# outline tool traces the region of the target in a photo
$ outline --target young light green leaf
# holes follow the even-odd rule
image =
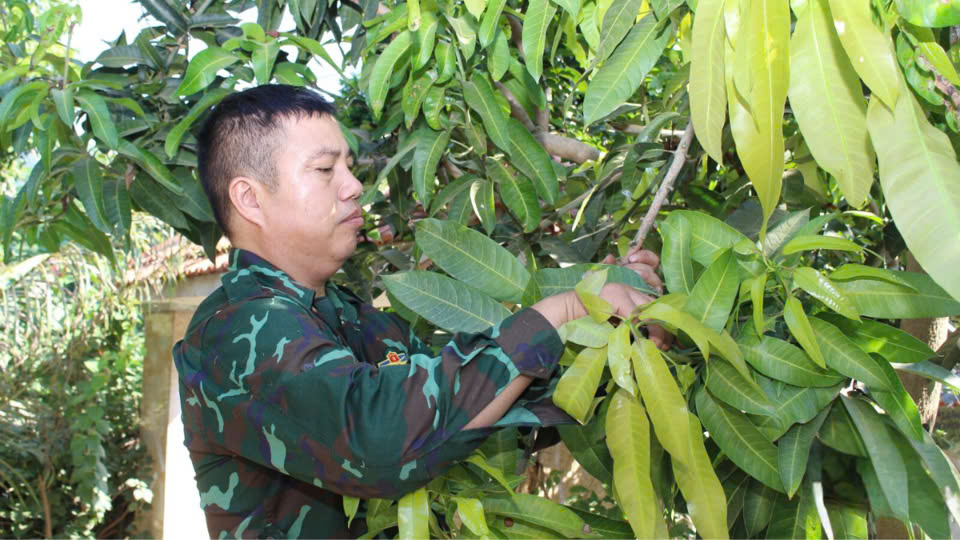
[[[665,45],[672,34],[672,26],[663,27],[658,23],[653,15],[649,14],[636,24],[589,83],[584,99],[584,124],[589,125],[606,116],[629,98],[643,82],[647,74],[661,56]]]
[[[679,293],[688,294],[692,291],[694,284],[691,250],[692,235],[689,221],[681,213],[671,213],[669,217],[660,224],[661,235],[663,239],[662,258],[662,264],[667,290],[672,293]]]
[[[693,288],[684,307],[685,311],[692,315],[709,328],[717,332],[721,332],[725,326],[736,297],[739,283],[737,268],[736,256],[732,250],[727,250],[716,259],[702,274]]]
[[[631,333],[629,324],[622,323],[610,334],[607,347],[608,355],[608,365],[616,383],[632,396],[637,396],[637,389],[632,369],[631,357],[632,351],[630,340]]]
[[[861,381],[869,386],[877,389],[890,391],[892,389],[886,376],[873,359],[859,348],[836,327],[826,321],[812,317],[809,321],[821,345],[827,365],[845,375]]]
[[[508,132],[506,115],[495,98],[492,87],[486,77],[479,72],[474,72],[469,81],[462,83],[463,95],[467,105],[479,114],[482,119],[484,128],[492,141],[502,150],[511,151],[511,141]]]
[[[953,147],[946,135],[928,122],[922,109],[910,93],[905,93],[906,98],[896,103],[895,109],[888,108],[879,101],[872,98],[868,110],[868,125],[873,143],[878,152],[881,185],[891,213],[910,251],[928,274],[954,298],[960,298],[960,273],[955,271],[960,263],[960,246],[942,240],[960,228],[960,188],[948,179],[960,177],[960,167]],[[923,212],[919,211],[917,204],[923,204]],[[908,148],[910,153],[899,155]]]
[[[424,207],[428,209],[435,187],[435,176],[438,163],[449,142],[449,132],[439,132],[429,129],[419,130],[416,146],[414,153],[412,174],[414,190]]]
[[[751,301],[753,305],[753,319],[756,332],[762,336],[765,328],[765,319],[763,311],[763,302],[767,278],[767,274],[765,273],[760,276],[753,278],[750,282],[750,291]]]
[[[893,510],[898,513],[902,512],[902,517],[906,519],[906,511],[909,507],[909,497],[907,471],[891,433],[887,428],[880,414],[867,402],[861,399],[842,397],[842,402],[858,430],[877,475],[883,493]]]
[[[87,215],[96,228],[105,233],[110,233],[113,229],[108,223],[104,206],[103,179],[100,164],[92,158],[86,157],[76,162],[71,169],[71,173],[77,193]]]
[[[866,509],[862,509],[851,506],[828,505],[827,510],[834,534],[834,538],[856,540],[868,540],[869,537],[866,513]]]
[[[524,175],[533,180],[538,196],[548,203],[553,204],[559,197],[559,183],[552,159],[532,134],[517,120],[510,118],[507,122],[507,130],[509,137],[509,150],[511,161]]]
[[[220,47],[208,47],[194,56],[190,61],[183,79],[176,92],[178,96],[185,96],[193,94],[202,90],[215,80],[218,72],[241,60],[241,58]]]
[[[784,319],[793,336],[808,354],[815,364],[821,368],[826,368],[826,363],[818,343],[817,338],[811,326],[801,303],[796,297],[790,296],[787,301],[784,308]]]
[[[953,2],[937,2],[896,0],[898,13],[905,19],[912,24],[924,27],[945,27],[960,24],[960,6]]]
[[[484,536],[491,535],[485,518],[483,506],[479,499],[459,497],[452,498],[457,504],[457,512],[465,525],[475,534],[479,536]]]
[[[256,80],[258,84],[266,84],[270,81],[277,55],[280,50],[280,46],[276,39],[272,37],[264,41],[256,43],[251,58]]]
[[[780,493],[784,491],[779,472],[777,449],[742,413],[714,399],[705,388],[700,388],[696,395],[697,412],[702,422],[720,448],[738,466],[753,477]]]
[[[501,199],[511,212],[523,226],[524,232],[531,232],[539,226],[541,211],[534,186],[526,177],[515,172],[507,164],[500,160],[496,160],[488,157],[486,161],[486,170],[489,178],[499,184]]]
[[[487,63],[491,77],[495,81],[500,81],[508,71],[511,59],[510,48],[505,33],[501,31],[496,34],[492,50],[488,56]]]
[[[348,519],[348,527],[349,527],[357,512],[358,511],[360,499],[356,497],[344,495],[343,498],[343,503],[344,513]]]
[[[421,488],[403,496],[398,503],[398,523],[399,531],[398,538],[405,540],[425,539],[429,537],[429,520],[430,514],[429,499],[426,488]]]
[[[655,520],[659,517],[657,500],[650,477],[650,430],[646,412],[639,400],[621,389],[613,395],[606,419],[607,445],[613,458],[615,486],[617,498],[637,538],[653,538]]]
[[[864,249],[852,241],[839,237],[819,235],[796,235],[782,248],[782,254],[787,255],[802,251],[825,249],[861,253]]]
[[[906,287],[916,292],[916,290],[910,282],[902,278],[896,272],[879,268],[858,264],[844,264],[832,272],[829,277],[833,281],[844,281],[856,279],[875,279]]]
[[[417,223],[416,236],[417,245],[441,268],[452,276],[500,300],[518,302],[530,278],[530,274],[512,254],[493,240],[481,233],[458,224],[428,218]]]
[[[111,149],[118,149],[120,142],[115,125],[110,115],[105,102],[98,94],[88,90],[82,90],[76,94],[76,100],[87,115],[92,127],[94,134]]]
[[[747,382],[730,364],[719,362],[710,363],[706,380],[706,385],[713,396],[737,409],[753,414],[764,415],[773,415],[774,407],[764,392]]]
[[[200,116],[227,96],[231,94],[230,90],[218,88],[205,93],[190,110],[169,132],[166,138],[165,145],[165,153],[170,159],[174,158],[178,150],[180,142],[193,124]]]
[[[560,328],[562,329],[561,335],[565,335],[565,340],[587,347],[602,347],[608,342],[610,333],[614,330],[613,326],[608,322],[597,323],[588,316],[568,322]]]
[[[382,277],[387,290],[400,300],[402,304],[434,324],[451,332],[478,332],[496,325],[511,314],[509,310],[500,303],[470,286],[437,273],[424,271],[412,271]]]
[[[804,3],[795,3],[797,22],[790,45],[791,78],[789,92],[790,104],[810,151],[818,165],[835,177],[846,199],[855,207],[862,207],[873,183],[874,155],[867,133],[866,118],[866,104],[859,79],[837,36],[827,0],[809,0]]]
[[[569,538],[578,538],[584,536],[584,520],[569,508],[538,495],[519,493],[506,497],[486,497],[482,500],[484,509],[487,513],[522,521],[557,532],[548,535],[548,537],[557,537],[556,533]],[[544,537],[541,530],[540,537]]]
[[[542,67],[548,27],[556,12],[556,7],[548,0],[530,0],[527,7],[522,28],[522,47],[527,69],[531,76],[538,81],[542,72]]]
[[[597,272],[588,272],[579,283],[575,286],[575,290],[582,303],[586,309],[590,317],[597,323],[602,323],[610,318],[613,312],[611,304],[599,296],[607,277],[607,272],[605,269]]]
[[[858,323],[837,315],[828,313],[822,313],[817,316],[836,326],[846,336],[865,352],[878,354],[887,361],[893,363],[912,363],[924,361],[935,356],[935,352],[924,342],[893,326],[875,321],[865,319]]]
[[[829,0],[830,10],[833,17],[833,25],[851,63],[870,90],[891,108],[896,104],[904,83],[898,66],[890,36],[875,26],[869,4],[862,2],[851,2],[844,0]],[[874,144],[881,157],[883,152]]]
[[[823,387],[836,385],[844,380],[844,376],[831,369],[827,369],[816,364],[800,349],[784,341],[768,336],[764,336],[758,341],[741,341],[740,347],[747,362],[759,372],[774,379],[793,385],[805,387]]]
[[[390,85],[391,78],[394,74],[394,68],[397,63],[407,52],[413,41],[413,34],[407,29],[398,34],[377,59],[370,75],[368,101],[375,119],[379,120],[382,111],[385,104]]]
[[[810,267],[800,267],[795,270],[793,275],[794,285],[799,287],[837,313],[854,320],[859,320],[859,314],[854,303],[843,294],[832,281],[818,271]]]
[[[724,50],[723,46],[725,37],[723,12],[724,0],[700,0],[696,10],[692,33],[692,45],[690,79],[690,101],[691,117],[697,137],[708,154],[719,163],[723,163],[723,157],[721,136],[726,114],[726,93],[724,75]]]
[[[796,492],[805,473],[812,443],[829,412],[829,408],[825,408],[815,418],[806,424],[794,424],[778,442],[778,460],[782,483],[786,490],[787,495],[792,498]]]

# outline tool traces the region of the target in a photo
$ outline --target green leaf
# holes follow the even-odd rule
[[[205,88],[215,80],[218,72],[241,60],[241,58],[219,47],[208,47],[194,56],[188,66],[183,79],[176,92],[177,96],[185,96],[193,94]]]
[[[829,323],[817,318],[811,318],[809,320],[820,343],[828,366],[845,375],[858,380],[873,388],[890,391],[892,389],[886,376],[873,359],[859,348],[836,327]]]
[[[613,458],[615,486],[617,498],[637,538],[653,538],[655,520],[659,518],[657,500],[650,478],[650,430],[645,409],[638,399],[621,390],[613,395],[606,419],[607,445]]]
[[[584,275],[583,280],[575,286],[575,291],[590,317],[597,323],[602,323],[608,320],[613,312],[611,304],[607,301],[599,296],[602,289],[606,281],[607,273],[605,269],[598,272],[590,272]]]
[[[488,56],[488,66],[491,77],[495,82],[501,80],[509,68],[510,63],[512,59],[510,52],[510,48],[505,33],[501,31],[497,33],[491,53]]]
[[[412,271],[382,277],[384,284],[389,292],[399,299],[401,303],[434,324],[451,332],[479,332],[497,324],[511,314],[503,305],[466,284],[436,273],[424,271]]]
[[[896,363],[891,365],[898,371],[903,371],[924,377],[944,384],[953,388],[954,392],[960,392],[960,377],[947,370],[941,366],[928,361],[923,361],[910,364],[904,364]]]
[[[175,195],[182,195],[183,191],[170,171],[164,163],[151,152],[141,148],[135,144],[125,139],[120,141],[119,147],[117,149],[118,153],[129,158],[135,162],[155,180],[161,185]]]
[[[492,87],[486,77],[479,72],[474,72],[469,81],[462,83],[464,101],[481,116],[486,132],[494,143],[503,150],[510,151],[511,147],[510,136],[508,132],[506,115],[496,99]]]
[[[737,409],[753,414],[766,415],[772,415],[774,410],[773,405],[763,391],[753,386],[740,375],[730,364],[713,362],[709,366],[705,384],[713,396]]]
[[[500,484],[509,492],[512,491],[504,475],[502,470],[488,463],[484,457],[478,453],[473,453],[464,461],[478,467],[489,475]]]
[[[357,512],[359,507],[360,499],[356,497],[343,495],[343,501],[344,513],[348,519],[348,527],[349,527]]]
[[[129,65],[133,65],[144,64],[154,68],[158,67],[148,58],[143,55],[139,47],[135,45],[123,45],[113,47],[104,51],[96,58],[95,62],[110,68],[122,68]]]
[[[541,211],[535,189],[531,181],[524,176],[514,173],[505,162],[487,157],[485,168],[490,179],[494,180],[499,186],[500,198],[522,225],[524,232],[532,232],[538,228],[541,216]]]
[[[900,285],[908,288],[914,291],[917,291],[910,282],[901,278],[899,274],[893,271],[883,269],[859,264],[844,264],[832,272],[829,277],[833,281],[843,281],[862,278],[882,280],[896,285]]]
[[[604,62],[621,42],[634,25],[635,20],[643,5],[643,0],[612,0],[604,15],[601,27],[600,39],[592,65],[598,65]]]
[[[960,24],[960,5],[953,1],[943,2],[928,0],[896,0],[898,11],[902,17],[912,24],[924,27],[945,27]]]
[[[394,68],[397,63],[407,52],[413,41],[413,34],[406,29],[398,34],[377,59],[370,76],[368,100],[375,120],[379,120],[390,88],[390,80],[394,73]]]
[[[311,54],[319,57],[342,76],[344,76],[342,69],[332,58],[321,43],[313,39],[306,37],[297,35],[293,33],[281,33],[280,35],[292,41],[301,49],[305,50]]]
[[[116,128],[107,108],[105,101],[97,94],[88,90],[81,90],[76,96],[77,101],[86,113],[92,128],[95,135],[111,149],[117,149],[120,143]]]
[[[380,171],[375,182],[370,186],[367,189],[358,201],[359,206],[364,206],[373,202],[379,192],[380,187],[387,176],[408,154],[416,149],[418,141],[418,137],[408,136],[387,163]]]
[[[257,84],[266,84],[270,81],[277,55],[280,49],[280,46],[276,39],[271,38],[261,43],[257,43],[252,53],[251,59]]]
[[[814,503],[813,499],[806,489],[802,489],[796,498],[789,500],[782,496],[777,496],[775,501],[769,526],[767,530],[767,538],[820,538],[821,526]]]
[[[908,440],[928,471],[931,477],[936,484],[943,498],[945,505],[955,520],[960,514],[960,481],[956,468],[953,464],[928,433],[923,433],[924,441],[920,443]]]
[[[730,248],[745,240],[749,241],[746,236],[727,224],[703,212],[684,210],[671,212],[668,222],[674,215],[681,217],[689,223],[692,241],[691,248],[691,255],[694,261],[704,266],[711,264],[723,250]]]
[[[948,538],[951,534],[948,522],[948,509],[938,486],[927,471],[919,457],[909,443],[889,426],[887,426],[893,440],[897,446],[901,459],[906,466],[907,474],[909,498],[909,512],[910,520],[921,527],[929,538]],[[920,441],[910,441],[915,444],[924,444],[922,437]],[[921,429],[921,435],[925,434]]]
[[[609,484],[613,478],[613,463],[604,440],[605,435],[603,431],[604,423],[600,422],[600,415],[596,415],[585,427],[574,424],[558,425],[558,430],[565,444],[581,466],[589,473],[602,482]],[[594,440],[590,435],[599,431],[599,436]],[[594,429],[593,425],[598,425],[600,429]]]
[[[146,211],[172,226],[181,229],[189,229],[190,225],[183,213],[179,210],[175,195],[165,188],[159,185],[152,177],[139,173],[130,185],[130,196],[138,204],[140,208]]]
[[[799,487],[806,470],[812,443],[829,412],[829,408],[820,411],[816,418],[805,424],[794,424],[778,442],[778,460],[782,483],[786,490],[788,497],[793,497]]]
[[[499,28],[499,22],[506,0],[490,0],[487,4],[487,8],[483,15],[478,35],[478,39],[482,48],[486,48],[489,44],[493,42]],[[494,77],[495,81],[500,78]]]
[[[745,494],[743,514],[744,519],[744,523],[748,536],[753,536],[763,530],[770,522],[773,515],[774,507],[776,501],[778,497],[777,492],[771,489],[762,483],[753,480]]]
[[[688,509],[697,528],[704,537],[727,537],[726,512],[726,497],[705,450],[702,428],[697,420],[687,409],[686,401],[677,386],[659,350],[651,341],[643,339],[634,344],[632,358],[638,386],[658,440],[671,456],[675,480],[688,503]],[[688,429],[683,429],[682,418],[687,418]]]
[[[530,275],[521,263],[509,252],[487,236],[458,224],[440,221],[432,218],[419,221],[416,231],[417,245],[439,266],[452,276],[500,300],[518,302],[530,279]]]
[[[92,158],[86,157],[75,163],[71,169],[71,174],[80,200],[87,215],[96,228],[105,233],[110,233],[112,228],[108,222],[104,206],[103,179],[100,164]]]
[[[746,361],[761,373],[774,379],[798,386],[808,386],[823,387],[836,385],[844,380],[844,376],[831,369],[822,368],[812,361],[803,351],[787,342],[768,336],[764,336],[758,341],[745,341],[740,343],[740,347],[744,355]]]
[[[404,114],[405,124],[408,129],[412,128],[414,122],[419,116],[420,110],[428,92],[429,88],[433,85],[436,75],[432,70],[428,70],[424,75],[416,78],[412,76],[408,79],[402,91],[401,106]]]
[[[704,271],[690,293],[683,309],[695,317],[706,326],[717,332],[723,331],[737,295],[739,284],[736,257],[732,250],[726,250]]]
[[[131,229],[131,201],[129,192],[122,180],[107,180],[103,186],[104,210],[106,219],[111,228],[116,231],[119,236],[126,236]]]
[[[851,2],[844,0],[829,0],[830,8],[833,18],[833,25],[851,63],[871,91],[890,107],[897,103],[903,83],[890,36],[875,26],[869,3],[862,2]],[[885,152],[874,144],[881,158]]]
[[[845,296],[851,300],[860,314],[865,316],[892,319],[902,319],[952,316],[960,313],[960,303],[955,300],[927,275],[919,273],[890,271],[898,278],[909,282],[911,288],[893,284],[887,280],[867,279],[856,279],[848,281],[838,281],[834,284]]]
[[[187,20],[183,15],[181,11],[175,9],[165,0],[138,0],[139,3],[154,17],[172,31],[173,35],[180,36],[187,32],[188,28]]]
[[[837,286],[825,276],[813,268],[807,267],[800,267],[795,270],[793,275],[794,285],[799,287],[837,313],[854,320],[859,320],[859,315],[853,302],[845,296]]]
[[[789,92],[790,104],[808,147],[818,165],[835,177],[846,199],[855,207],[862,207],[873,183],[874,155],[867,133],[866,118],[866,103],[858,76],[846,54],[833,27],[834,22],[827,0],[808,0],[802,9],[797,9],[797,22],[790,45],[791,78]]]
[[[165,143],[165,151],[167,156],[172,159],[178,151],[180,143],[190,128],[199,117],[227,96],[232,93],[230,90],[217,88],[205,93],[190,110],[170,131],[167,135]]]
[[[739,93],[728,87],[728,99],[737,103],[731,105],[731,129],[742,164],[760,200],[764,216],[762,231],[766,231],[766,223],[779,201],[784,165],[784,143],[782,126],[789,74],[788,46],[790,27],[790,15],[787,3],[779,0],[756,0],[749,3],[749,8],[744,18],[744,27],[750,29],[737,44],[734,72]],[[748,87],[742,88],[739,73],[744,73],[749,83]],[[746,114],[739,114],[734,111],[734,106],[746,108]]]
[[[851,241],[840,237],[817,235],[796,235],[782,248],[782,254],[787,255],[798,252],[803,251],[825,249],[861,253],[864,248]]]
[[[655,65],[672,33],[672,27],[662,28],[651,13],[646,16],[630,30],[626,37],[589,83],[585,94],[583,108],[585,125],[589,125],[604,117],[630,98],[643,82],[650,69]]]
[[[412,174],[414,190],[424,207],[428,209],[435,187],[435,178],[437,166],[448,144],[450,136],[449,132],[438,132],[428,129],[423,129],[418,131],[416,146],[414,153]]]
[[[765,438],[744,414],[712,398],[704,387],[697,391],[696,402],[698,415],[706,428],[721,449],[734,463],[751,476],[777,491],[784,492],[778,467],[778,455],[777,448]]]
[[[724,76],[724,34],[723,0],[700,0],[697,7],[692,33],[692,45],[689,93],[691,117],[698,140],[710,156],[719,163],[723,163],[722,134],[726,113],[726,92]]]
[[[556,4],[565,10],[569,14],[571,19],[576,20],[578,19],[581,5],[581,0],[553,0],[555,4]]]
[[[663,239],[662,260],[663,272],[667,290],[671,293],[681,293],[688,294],[693,290],[694,284],[691,250],[692,242],[691,227],[689,222],[682,214],[674,212],[660,224],[661,235]]]
[[[818,434],[819,439],[828,446],[838,451],[855,456],[867,457],[867,451],[855,425],[843,406],[832,406]]]
[[[428,532],[430,512],[429,500],[426,488],[421,488],[403,496],[398,503],[398,521],[399,531],[398,538],[406,540],[411,539],[421,539],[430,537]]]
[[[178,207],[187,214],[201,222],[215,223],[215,218],[208,199],[198,178],[195,176],[194,171],[179,169],[177,176],[179,185],[183,191],[182,195],[178,196]]]
[[[893,367],[885,360],[881,358],[871,357],[886,375],[891,390],[887,391],[874,389],[870,389],[870,394],[879,405],[886,411],[888,416],[905,436],[922,443],[924,430],[920,414],[912,397],[908,394]]]
[[[608,322],[597,323],[588,316],[568,322],[561,327],[561,336],[565,336],[565,341],[569,341],[587,347],[591,347],[595,348],[605,346],[609,339],[609,335],[614,329],[612,325]]]
[[[631,356],[632,350],[630,342],[630,325],[622,323],[610,334],[607,348],[608,354],[608,365],[616,383],[632,396],[637,396],[637,389],[632,371]]]
[[[784,319],[792,335],[806,352],[816,365],[820,368],[826,368],[826,363],[821,349],[816,336],[800,301],[794,296],[790,296],[785,304],[784,311]]]
[[[553,161],[541,145],[521,123],[511,117],[507,122],[507,131],[509,139],[511,163],[532,181],[539,197],[549,204],[553,204],[559,197],[559,184],[556,171],[553,166]]]
[[[753,319],[756,331],[759,335],[763,335],[765,327],[765,321],[763,307],[763,301],[767,278],[767,274],[763,273],[762,275],[750,280],[750,291],[751,301],[753,305]]]
[[[831,387],[799,387],[771,380],[762,376],[757,376],[757,380],[775,407],[774,416],[752,416],[755,425],[772,441],[778,440],[794,423],[805,423],[811,420],[837,396],[842,387],[842,383]]]
[[[909,507],[909,497],[907,472],[891,432],[887,428],[880,414],[876,412],[868,402],[860,399],[842,397],[842,402],[858,430],[877,475],[883,493],[898,518],[907,518],[906,511]]]
[[[68,126],[72,126],[75,120],[74,97],[74,91],[72,87],[68,87],[62,90],[58,89],[51,89],[51,94],[54,100],[58,116]]]
[[[486,497],[482,500],[485,511],[490,514],[517,519],[542,527],[556,531],[568,538],[578,538],[583,537],[585,532],[583,519],[570,509],[538,495],[517,493],[509,497]]]
[[[868,110],[868,125],[873,143],[878,152],[881,185],[891,214],[910,251],[926,272],[954,298],[960,298],[960,275],[956,271],[960,258],[960,246],[944,241],[960,229],[960,188],[948,179],[960,177],[960,166],[952,145],[946,134],[930,124],[912,94],[906,93],[907,98],[897,102],[895,110],[885,107],[880,101],[872,99]],[[909,148],[909,153],[899,154]]]
[[[849,506],[831,505],[827,506],[828,515],[832,526],[835,538],[854,540],[868,540],[868,531],[866,510]]]
[[[483,506],[479,499],[472,498],[454,497],[453,499],[457,504],[457,511],[463,523],[475,534],[479,536],[489,535],[490,532],[485,519]]]
[[[919,362],[934,357],[935,353],[926,343],[899,329],[890,325],[870,320],[863,320],[859,323],[830,313],[822,313],[817,316],[825,320],[838,328],[853,342],[865,352],[878,354],[890,363],[912,363]]]
[[[553,399],[554,403],[583,424],[586,420],[594,401],[594,396],[599,385],[606,361],[607,352],[605,347],[600,349],[592,348],[585,348],[577,356],[574,362],[564,373],[557,384]]]
[[[527,70],[534,79],[538,81],[542,72],[543,59],[547,36],[548,27],[556,12],[556,7],[548,0],[530,0],[525,13],[522,28],[522,48]]]

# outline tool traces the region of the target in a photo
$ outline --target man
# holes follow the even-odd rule
[[[271,84],[229,96],[216,107],[200,132],[198,153],[199,173],[218,221],[235,247],[222,286],[202,303],[173,355],[178,369],[187,447],[190,451],[211,537],[349,537],[362,532],[362,519],[347,528],[341,496],[396,498],[421,486],[469,454],[499,425],[545,425],[564,421],[563,415],[538,393],[527,389],[536,378],[542,388],[553,372],[563,348],[554,328],[587,313],[574,293],[550,297],[479,334],[459,334],[437,355],[415,337],[401,319],[378,311],[329,281],[354,250],[363,218],[356,201],[363,188],[350,171],[353,160],[330,105],[312,91]],[[612,283],[601,293],[622,316],[650,299],[632,288]],[[651,280],[651,265],[634,264]]]

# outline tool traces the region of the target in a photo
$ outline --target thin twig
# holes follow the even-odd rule
[[[45,467],[45,470],[38,482],[41,498],[44,517],[44,533],[47,538],[53,538],[52,531],[52,514],[51,509],[47,495],[46,485],[47,477],[47,472],[50,468],[49,462]]]
[[[674,153],[672,162],[655,196],[650,208],[645,215],[633,242],[633,247],[642,246],[648,233],[654,224],[655,219],[668,196],[683,166],[693,138],[694,132],[692,121],[689,121],[678,146]]]
[[[72,37],[75,24],[71,23],[69,27],[68,33],[68,37],[64,62],[64,69],[63,84],[62,88],[66,88],[68,83],[69,75],[69,71],[71,51]]]

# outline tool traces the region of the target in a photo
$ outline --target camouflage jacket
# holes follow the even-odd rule
[[[250,251],[234,250],[221,286],[201,304],[173,354],[179,377],[186,445],[192,458],[210,537],[352,537],[366,528],[360,518],[348,530],[342,504],[342,494],[365,498],[396,498],[421,486],[467,456],[496,428],[462,430],[519,373],[539,378],[497,425],[547,425],[567,422],[569,418],[552,405],[550,379],[564,347],[551,325],[534,309],[522,310],[482,333],[457,335],[437,354],[414,336],[402,319],[373,308],[348,291],[328,282],[324,297],[292,280],[289,276]]]

